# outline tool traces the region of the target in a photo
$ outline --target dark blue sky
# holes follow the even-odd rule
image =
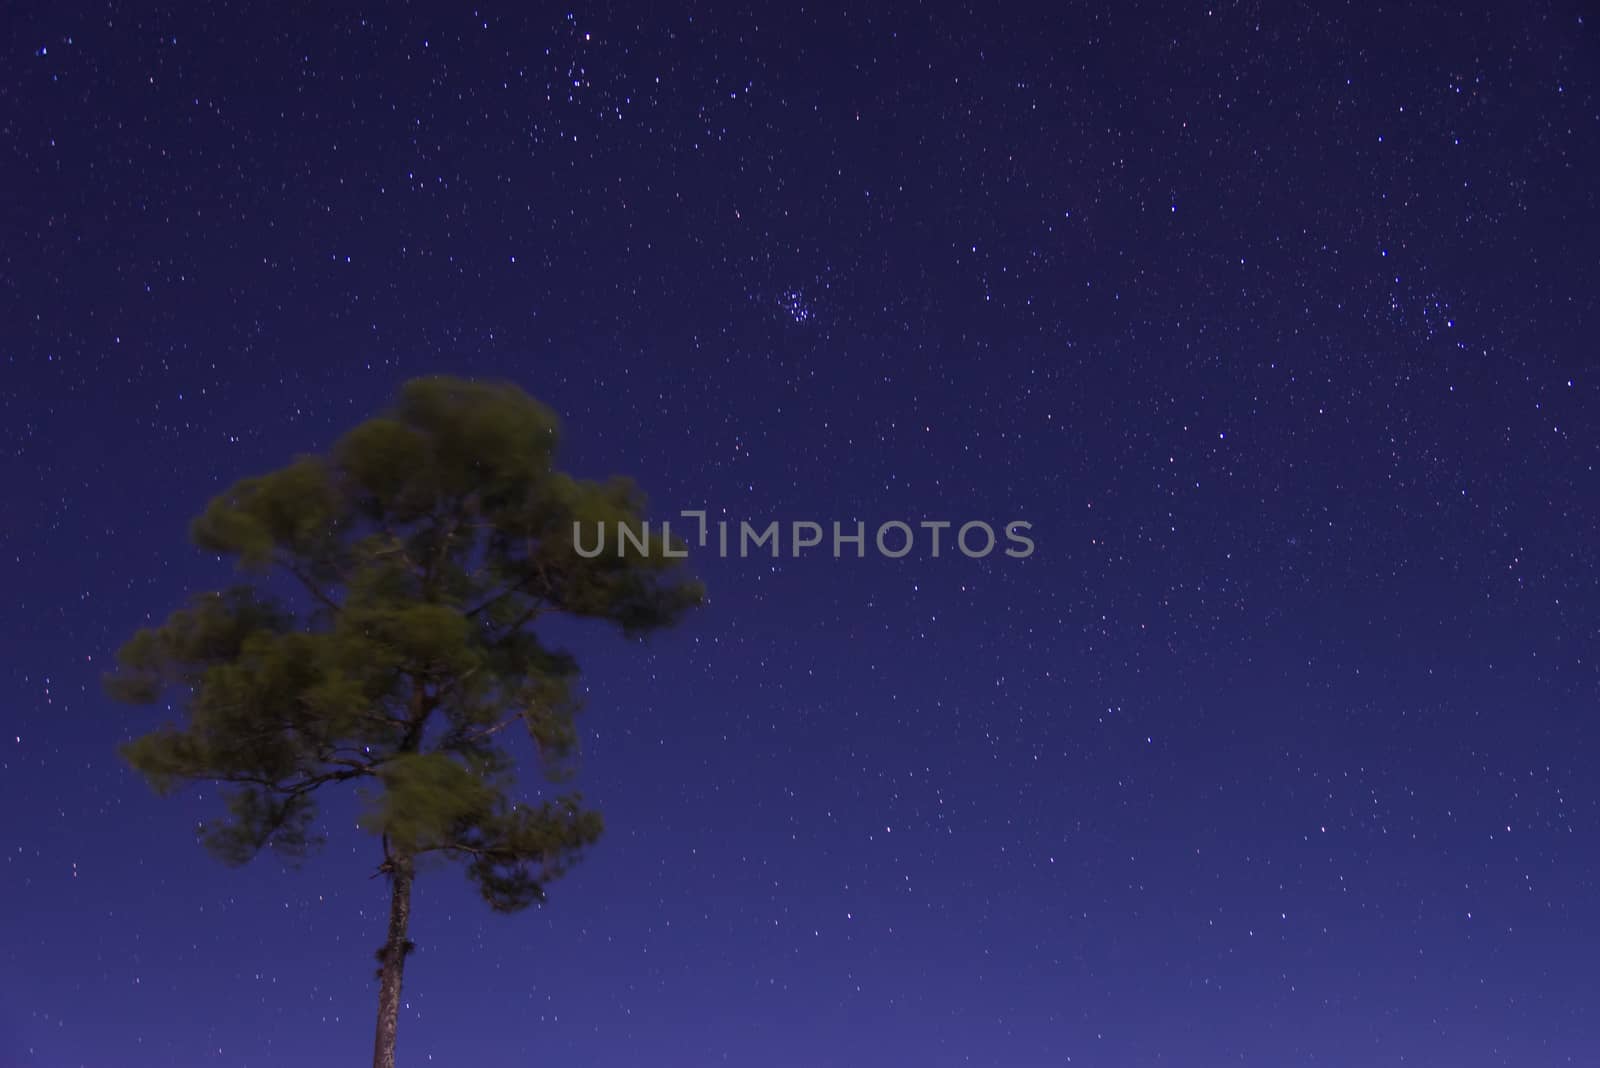
[[[407,5],[359,14],[299,4],[216,5],[157,16],[133,4],[14,6],[0,69],[0,476],[4,477],[1,732],[0,1066],[352,1065],[369,1056],[386,893],[352,804],[327,808],[330,848],[299,872],[217,866],[191,839],[215,794],[156,800],[114,751],[161,716],[111,705],[98,686],[113,650],[134,628],[229,575],[186,544],[186,521],[223,485],[322,447],[419,373],[511,378],[563,414],[572,472],[634,475],[663,516],[695,507],[732,520],[1032,522],[1032,558],[694,559],[713,596],[688,624],[641,647],[589,630],[572,635],[590,690],[581,786],[609,820],[603,843],[531,914],[493,916],[453,868],[420,880],[399,1045],[402,1065],[1376,1065],[1523,1066],[1600,1063],[1592,969],[1600,938],[1597,520],[1600,44],[1580,5],[1120,4],[1068,12],[800,8],[499,10]]]

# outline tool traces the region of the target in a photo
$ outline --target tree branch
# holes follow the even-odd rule
[[[520,710],[496,724],[473,731],[464,732],[460,740],[467,742],[474,742],[491,736],[503,730],[512,724],[526,718],[526,710]]]
[[[526,578],[521,579],[467,611],[464,615],[469,619],[474,617],[508,597],[522,590],[528,583],[530,579]]]
[[[287,558],[280,557],[278,562],[297,579],[306,590],[312,594],[314,598],[334,612],[339,613],[343,607],[316,585],[300,567]]]

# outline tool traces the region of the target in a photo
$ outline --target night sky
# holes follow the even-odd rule
[[[563,415],[567,470],[638,478],[659,518],[697,507],[730,522],[1030,521],[1033,556],[692,557],[712,596],[684,626],[643,643],[573,627],[588,690],[580,787],[607,815],[608,835],[536,911],[495,916],[455,868],[420,878],[398,1044],[405,1066],[1591,1065],[1600,1063],[1600,725],[1600,474],[1600,40],[1580,4],[1534,2],[1483,7],[1120,3],[1093,10],[856,7],[508,9],[219,4],[163,15],[129,4],[10,6],[0,67],[0,575],[0,813],[0,1066],[348,1066],[369,1059],[387,892],[351,801],[325,808],[331,844],[301,870],[217,865],[192,838],[216,791],[158,800],[115,751],[164,715],[112,704],[99,680],[127,635],[232,572],[187,543],[187,522],[221,487],[327,445],[414,376],[436,372],[514,380]]]

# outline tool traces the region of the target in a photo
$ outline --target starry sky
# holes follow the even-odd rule
[[[696,507],[731,521],[1030,521],[1032,557],[693,558],[712,598],[688,623],[643,645],[577,628],[588,691],[581,787],[608,817],[608,836],[536,912],[495,916],[454,869],[419,880],[400,1032],[401,1064],[505,1066],[1583,1065],[1600,1062],[1593,965],[1600,934],[1597,520],[1600,46],[1583,4],[1121,3],[1110,5],[491,8],[222,3],[157,14],[140,5],[24,2],[8,9],[0,74],[0,570],[0,811],[0,1066],[349,1066],[369,1057],[386,899],[376,848],[341,801],[325,808],[331,844],[301,871],[216,865],[192,840],[214,791],[157,800],[114,751],[161,714],[112,705],[98,681],[124,637],[230,571],[186,544],[186,522],[220,487],[326,445],[418,374],[512,379],[563,414],[569,471],[637,477],[660,517]]]

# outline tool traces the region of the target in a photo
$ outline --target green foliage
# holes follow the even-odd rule
[[[199,827],[201,840],[211,853],[229,865],[240,866],[252,859],[265,847],[270,846],[282,856],[291,860],[303,858],[311,848],[321,844],[323,838],[311,829],[316,809],[307,795],[280,795],[260,787],[249,786],[233,789],[226,797],[229,818],[220,821],[204,822]]]
[[[203,841],[223,860],[240,864],[267,847],[295,857],[317,844],[315,794],[330,783],[355,782],[369,799],[361,825],[381,837],[391,858],[435,854],[461,861],[492,907],[509,911],[543,899],[544,887],[600,836],[601,820],[572,793],[525,804],[515,801],[508,727],[527,732],[554,782],[569,776],[576,745],[577,665],[569,654],[543,645],[532,627],[547,614],[600,619],[636,636],[673,624],[701,600],[701,590],[657,537],[643,555],[581,557],[573,542],[574,521],[643,528],[644,502],[632,483],[579,481],[554,469],[559,427],[553,414],[514,386],[431,377],[406,383],[394,409],[349,431],[326,456],[303,456],[279,471],[242,481],[214,499],[191,527],[200,548],[234,558],[251,583],[197,597],[159,626],[141,630],[122,648],[107,690],[120,700],[144,705],[172,699],[184,717],[123,746],[123,756],[162,793],[196,780],[230,784],[226,817],[203,828]],[[282,600],[267,592],[269,574],[288,576],[301,596]]]

